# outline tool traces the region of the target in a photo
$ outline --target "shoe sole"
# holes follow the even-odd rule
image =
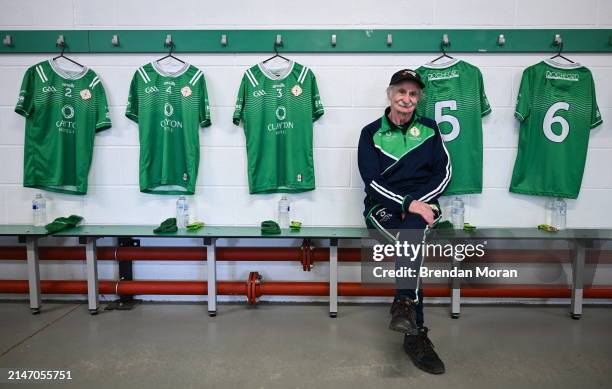
[[[398,332],[409,335],[418,335],[419,331],[416,327],[408,327],[400,325],[389,325],[389,327],[388,327],[390,330]]]
[[[445,369],[444,367],[441,371],[437,371],[429,370],[425,369],[422,365],[420,365],[414,361],[413,362],[413,363],[416,367],[425,372],[431,374],[436,375],[440,375],[445,373]]]

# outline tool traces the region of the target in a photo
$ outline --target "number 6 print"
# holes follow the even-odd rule
[[[569,133],[570,128],[568,123],[566,119],[560,116],[555,116],[555,113],[559,110],[563,110],[568,111],[570,107],[568,103],[564,102],[557,102],[550,107],[547,111],[544,118],[543,125],[543,131],[546,137],[553,142],[559,143],[563,142]],[[553,123],[559,123],[561,126],[561,134],[557,135],[552,131],[552,127]]]

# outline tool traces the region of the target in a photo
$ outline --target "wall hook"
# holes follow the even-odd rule
[[[282,36],[279,34],[276,35],[275,46],[279,47],[277,46],[283,46]]]
[[[172,41],[172,36],[171,34],[167,34],[165,40],[164,46],[166,47],[170,47],[174,46],[173,39]]]
[[[226,34],[222,34],[221,38],[220,43],[223,47],[226,47],[228,43],[227,35]]]
[[[65,45],[65,40],[64,35],[59,35],[56,40],[56,47],[64,47]]]
[[[334,47],[336,46],[337,42],[337,38],[336,34],[332,34],[331,39],[331,46]]]
[[[504,46],[506,42],[506,40],[504,34],[499,34],[497,43],[499,47],[500,46]]]
[[[12,36],[10,35],[6,35],[3,39],[3,45],[8,47],[12,47],[13,45]]]
[[[388,34],[387,37],[387,42],[386,40],[387,46],[392,46],[393,41],[393,37],[392,34]]]
[[[118,35],[113,35],[111,40],[111,44],[115,47],[118,47],[119,45],[119,39]]]
[[[441,43],[443,47],[449,47],[451,45],[448,34],[443,34],[442,41]]]
[[[557,46],[562,46],[563,44],[563,40],[560,34],[555,34],[554,41],[554,45]]]

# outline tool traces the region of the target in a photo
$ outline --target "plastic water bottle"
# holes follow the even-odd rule
[[[551,221],[551,225],[556,228],[560,230],[566,229],[566,221],[567,203],[562,198],[558,198],[553,201],[553,205]]]
[[[456,197],[452,200],[451,209],[451,222],[453,225],[454,229],[463,229],[464,225],[464,203],[460,197]]]
[[[545,203],[545,224],[547,224],[552,226],[552,215],[554,211],[555,198],[548,198]]]
[[[46,214],[46,201],[42,195],[42,194],[38,193],[32,202],[33,218],[33,226],[45,226],[47,221]]]
[[[278,224],[281,229],[285,229],[289,228],[290,210],[290,202],[284,194],[278,202]]]
[[[189,223],[189,208],[188,203],[185,196],[180,196],[177,201],[176,206],[176,212],[177,228],[185,228]]]

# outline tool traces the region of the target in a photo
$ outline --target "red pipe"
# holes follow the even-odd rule
[[[140,294],[159,295],[173,294],[180,295],[207,295],[207,281],[119,281],[104,280],[99,282],[99,293],[105,294],[136,295]],[[568,286],[507,285],[502,287],[487,285],[462,286],[461,293],[462,297],[484,297],[565,298],[570,297],[571,292]],[[329,285],[325,282],[265,282],[257,285],[256,295],[284,295],[327,296],[329,292]],[[46,280],[41,282],[41,292],[47,294],[87,294],[87,281],[71,280]],[[339,283],[338,290],[340,296],[393,296],[394,289],[365,287],[360,283]],[[247,295],[248,283],[241,281],[222,281],[217,283],[217,290],[219,295]],[[1,280],[0,285],[0,293],[7,293],[26,294],[29,289],[27,280]],[[584,298],[612,298],[612,285],[584,288]],[[425,284],[423,293],[428,297],[447,297],[451,294],[449,287],[445,284]]]
[[[98,247],[97,255],[99,260],[142,261],[206,261],[206,250],[202,247],[117,247]],[[285,248],[269,247],[217,247],[216,252],[218,260],[235,261],[302,261],[305,254],[301,247],[289,247]],[[502,263],[561,263],[570,261],[570,255],[569,250],[508,250],[496,249],[486,251],[486,255],[477,262]],[[85,247],[39,247],[39,260],[85,260]],[[0,260],[26,260],[26,251],[24,246],[2,246],[0,250]],[[586,250],[586,263],[612,263],[612,250]],[[343,262],[360,262],[360,249],[352,248],[339,248],[338,253],[338,261]],[[312,262],[320,262],[329,261],[329,248],[316,248],[310,252]],[[448,258],[431,258],[432,261],[448,261]]]

